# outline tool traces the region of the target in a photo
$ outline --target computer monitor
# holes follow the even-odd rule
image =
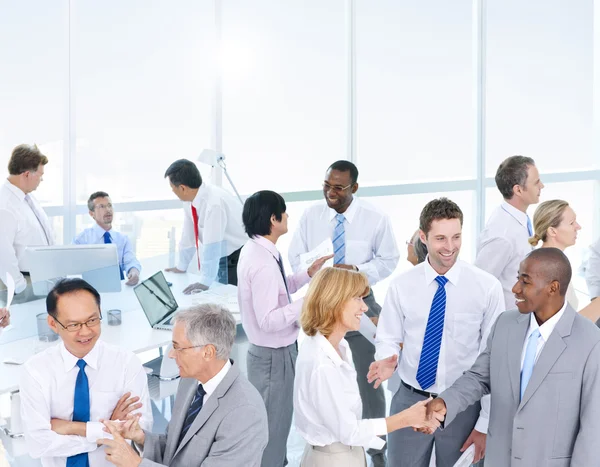
[[[30,274],[34,295],[46,296],[59,279],[71,276],[80,276],[100,292],[121,292],[120,268],[115,244],[95,244],[93,245],[74,245],[26,247],[24,259]]]

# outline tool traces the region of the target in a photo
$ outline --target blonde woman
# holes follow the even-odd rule
[[[382,448],[386,442],[380,437],[390,432],[407,427],[423,428],[431,432],[440,425],[437,419],[426,421],[425,406],[428,400],[422,401],[403,411],[390,417],[377,419],[362,419],[362,405],[351,353],[344,336],[346,332],[359,330],[362,315],[368,308],[362,299],[369,293],[368,279],[362,273],[336,268],[326,268],[315,275],[311,282],[304,302],[300,320],[302,328],[307,335],[299,351],[294,386],[294,405],[296,430],[308,442],[301,463],[301,467],[366,467],[365,448]]]
[[[566,201],[562,200],[551,200],[540,203],[534,214],[533,222],[534,234],[529,240],[530,244],[535,247],[542,241],[541,247],[554,247],[563,251],[567,248],[574,245],[577,239],[577,233],[581,228],[576,219],[576,214]],[[567,302],[574,310],[578,310],[578,300],[573,285],[573,280],[569,284],[566,295]]]

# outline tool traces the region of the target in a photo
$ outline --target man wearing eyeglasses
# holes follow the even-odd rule
[[[332,164],[327,170],[323,184],[323,193],[325,200],[313,205],[306,210],[302,216],[289,248],[289,261],[295,273],[301,269],[300,255],[312,251],[326,240],[330,239],[333,245],[334,255],[334,267],[362,271],[367,277],[371,287],[391,274],[398,264],[399,253],[389,218],[368,202],[353,196],[358,191],[358,170],[352,162],[341,160]],[[374,360],[375,348],[360,332],[348,332],[345,337],[349,344],[357,374],[357,379],[363,405],[362,418],[385,418],[385,396],[382,388],[375,389],[367,383],[366,377],[370,363]],[[368,450],[373,462],[374,467],[380,467],[386,465],[384,442]],[[367,314],[376,325],[381,308],[372,292],[364,299],[369,308]]]
[[[87,202],[90,216],[96,221],[93,226],[86,229],[77,236],[73,241],[74,244],[106,244],[113,243],[116,245],[121,275],[121,280],[127,278],[126,285],[132,286],[138,284],[141,266],[135,255],[130,239],[125,235],[112,229],[114,213],[112,202],[107,192],[99,191],[91,194]]]
[[[91,285],[80,279],[66,279],[57,283],[46,299],[49,327],[62,338],[62,342],[34,356],[25,363],[20,383],[21,401],[21,411],[28,450],[31,457],[40,458],[44,467],[94,467],[111,465],[105,459],[104,448],[98,448],[97,440],[106,436],[100,419],[125,420],[128,414],[137,411],[141,414],[140,424],[148,430],[152,425],[152,414],[148,392],[146,374],[139,360],[134,354],[99,340],[101,329],[100,295]]]

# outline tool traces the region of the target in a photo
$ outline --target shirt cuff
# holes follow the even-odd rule
[[[480,416],[475,425],[474,429],[479,432],[485,434],[487,434],[489,421],[488,419],[481,416]]]
[[[103,430],[104,426],[101,422],[86,422],[86,440],[91,443],[96,443],[98,439],[106,438],[113,439],[113,436],[109,433],[108,433]]]
[[[380,418],[376,419],[372,419],[374,435],[377,436],[383,436],[387,434],[388,433],[387,428],[387,423],[385,418]]]
[[[27,283],[23,276],[21,274],[21,278],[17,280],[16,284],[15,285],[15,293],[17,294],[21,293],[26,289],[27,285]]]

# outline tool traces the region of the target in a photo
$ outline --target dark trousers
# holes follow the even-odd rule
[[[218,278],[220,283],[225,284],[229,284],[237,286],[237,266],[241,249],[240,248],[227,256],[220,258],[219,265],[219,269]]]

